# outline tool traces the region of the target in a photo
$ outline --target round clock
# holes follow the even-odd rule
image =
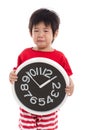
[[[12,88],[13,88],[13,92],[16,99],[20,106],[21,106],[30,113],[39,115],[39,114],[43,115],[48,114],[55,111],[62,106],[62,105],[65,101],[67,97],[66,93],[65,92],[65,88],[69,83],[69,79],[67,74],[65,70],[56,62],[50,59],[46,58],[39,57],[37,58],[33,58],[26,61],[17,68],[16,73],[18,75],[18,79],[14,84]]]

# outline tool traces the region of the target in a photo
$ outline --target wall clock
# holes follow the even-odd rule
[[[52,60],[47,58],[37,57],[38,58],[33,58],[26,61],[17,68],[16,73],[18,76],[18,81],[14,83],[13,88],[12,86],[13,92],[13,93],[16,99],[20,106],[22,106],[24,109],[33,114],[42,115],[48,114],[57,110],[62,106],[65,101],[67,97],[66,93],[65,92],[65,86],[69,84],[69,80],[68,76],[66,72],[59,64]]]

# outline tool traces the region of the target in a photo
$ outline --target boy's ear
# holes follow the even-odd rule
[[[32,33],[29,31],[30,36],[32,37]]]
[[[57,29],[54,35],[54,40],[58,35],[59,29],[58,31]]]

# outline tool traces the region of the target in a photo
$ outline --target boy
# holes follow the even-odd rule
[[[20,65],[25,61],[32,58],[39,57],[43,57],[51,59],[55,61],[61,65],[65,70],[67,73],[69,77],[69,81],[70,81],[69,86],[67,86],[65,90],[67,94],[67,95],[71,96],[73,94],[74,86],[72,79],[70,77],[72,75],[72,71],[69,64],[67,59],[63,53],[53,48],[52,49],[52,44],[57,36],[59,28],[60,20],[57,14],[53,11],[46,9],[45,9],[41,8],[43,9],[39,9],[34,12],[33,13],[30,18],[29,25],[29,31],[35,45],[35,47],[27,48],[22,51],[18,57],[17,66],[9,75],[9,79],[12,84],[16,81],[17,81],[17,76],[15,73],[16,70],[19,65]],[[57,111],[50,114],[44,115],[34,115],[21,108],[20,109],[20,120],[19,122],[20,130],[55,130],[58,128],[57,121],[58,123],[57,116],[58,118],[57,114],[58,110]]]

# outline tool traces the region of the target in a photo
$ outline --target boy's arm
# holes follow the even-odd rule
[[[67,95],[70,96],[73,94],[74,90],[74,85],[73,81],[69,76],[69,86],[67,86],[65,90]]]
[[[15,72],[17,71],[15,70],[14,70],[10,72],[9,76],[9,80],[12,85],[15,81],[17,81],[18,78]]]

